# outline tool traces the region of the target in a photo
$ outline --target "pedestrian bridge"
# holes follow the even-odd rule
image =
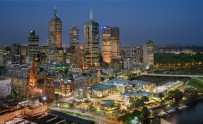
[[[140,75],[153,76],[159,76],[172,77],[185,77],[194,78],[199,77],[203,77],[203,75],[191,75],[177,74],[161,74],[147,73],[143,73]]]

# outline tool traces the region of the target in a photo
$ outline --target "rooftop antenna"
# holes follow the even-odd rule
[[[90,9],[90,20],[93,20],[93,12],[91,6]]]
[[[58,15],[56,9],[56,5],[54,8],[54,17],[57,17]]]

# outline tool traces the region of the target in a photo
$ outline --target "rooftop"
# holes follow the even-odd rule
[[[150,85],[155,83],[149,82],[148,82],[140,80],[132,80],[130,83],[137,85]]]
[[[130,91],[125,93],[124,93],[121,95],[130,96],[128,97],[133,96],[148,96],[152,94],[150,92],[142,91],[134,92],[136,91]]]
[[[90,120],[86,120],[78,117],[69,115],[61,112],[55,111],[50,111],[49,113],[59,116],[61,118],[66,119],[67,123],[73,124],[71,123],[80,124],[94,124],[94,122]]]
[[[41,114],[39,115],[35,115],[37,116],[33,115],[32,117],[25,117],[25,119],[38,124],[46,124],[44,123],[49,124],[53,124],[58,123],[58,124],[66,122],[66,120],[62,118],[57,115],[51,114],[50,113],[46,115]]]
[[[115,79],[106,81],[105,84],[110,85],[117,85],[124,86],[128,85],[129,80],[122,79],[118,78]]]
[[[98,83],[93,85],[89,88],[92,90],[102,91],[116,87],[112,85],[107,85],[100,83]]]

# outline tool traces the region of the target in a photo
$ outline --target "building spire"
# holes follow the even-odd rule
[[[51,76],[51,87],[54,87],[53,78],[53,76]]]
[[[47,76],[45,74],[44,81],[44,88],[46,88],[47,84]]]
[[[93,12],[91,8],[90,9],[90,20],[93,20]]]
[[[35,57],[33,57],[32,67],[32,71],[35,71],[36,67],[35,69]]]
[[[54,17],[56,18],[58,16],[56,8],[56,5],[54,8]]]

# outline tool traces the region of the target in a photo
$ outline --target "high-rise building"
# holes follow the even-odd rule
[[[57,13],[55,8],[54,12],[54,16],[50,19],[49,24],[49,28],[48,45],[49,52],[48,55],[48,62],[53,61],[51,60],[63,61],[63,55],[60,54],[63,53],[62,42],[62,22],[59,17],[58,19]]]
[[[21,55],[20,56],[21,52],[21,45],[19,44],[12,44],[10,48],[11,52],[10,50],[10,58],[11,56],[10,60],[13,62],[20,63],[20,59]]]
[[[38,58],[40,63],[47,63],[47,56],[49,52],[48,46],[40,46],[39,49],[39,53],[40,51]]]
[[[84,45],[83,43],[84,47],[84,68],[98,67],[99,65],[99,24],[97,22],[93,21],[92,15],[92,11],[90,11],[90,18],[89,23],[88,21],[85,25],[84,23],[83,29]]]
[[[70,47],[74,47],[72,46],[76,47],[79,46],[79,29],[76,27],[72,27],[70,30]]]
[[[54,11],[54,16],[50,19],[49,24],[49,29],[48,44],[49,48],[62,47],[62,23],[60,19],[59,17],[58,19],[58,15],[56,9]]]
[[[75,65],[76,63],[76,59],[77,61],[76,56],[76,51],[79,47],[79,29],[76,27],[72,27],[70,30],[70,46],[67,50],[67,57],[70,61],[70,63]]]
[[[37,61],[38,59],[38,57],[37,56],[39,52],[39,36],[37,35],[35,35],[35,31],[34,30],[30,31],[30,34],[28,40],[28,56],[32,59],[34,56]]]
[[[152,66],[154,65],[154,42],[149,40],[148,39],[147,44],[146,42],[143,46],[143,63],[147,65]]]
[[[142,46],[138,46],[137,48],[136,46],[136,62],[138,63],[142,63],[143,61],[143,51]]]
[[[71,54],[69,58],[70,58],[70,63],[74,65],[76,67],[83,67],[84,52],[83,49],[84,51],[83,46],[77,46],[79,47],[75,47],[75,51],[73,55],[73,53],[69,53]]]
[[[116,59],[117,56],[120,56],[120,32],[118,27],[111,27],[107,26],[102,28],[102,53],[103,61],[109,63],[109,65],[112,59]]]
[[[3,49],[0,45],[0,66],[4,65],[4,61],[2,60],[4,60],[3,53]]]

